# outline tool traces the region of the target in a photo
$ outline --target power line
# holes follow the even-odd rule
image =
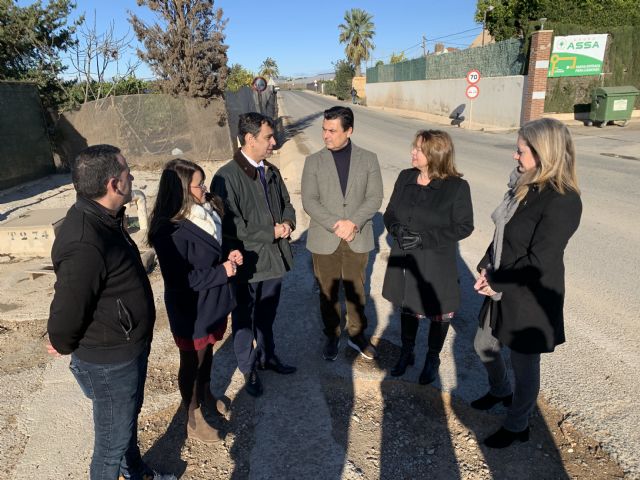
[[[390,57],[396,53],[394,50],[391,54],[389,54],[382,56],[374,58],[371,58],[367,61],[372,61],[384,59]],[[406,51],[422,45],[422,41],[417,44],[411,46],[401,50],[399,50],[399,53],[406,52]]]
[[[482,29],[482,27],[478,26],[480,27],[475,27],[470,29],[455,33],[442,36],[430,39],[427,39],[427,41],[432,41],[439,40],[445,38],[447,38],[465,33],[471,32],[472,31]]]
[[[447,38],[456,37],[460,35],[474,31],[481,30],[483,27],[473,27],[473,28],[437,37],[433,38],[425,38],[425,43],[432,43],[438,40]],[[384,55],[377,57],[368,59],[368,61],[373,62],[386,59],[392,57],[396,52],[394,51],[390,54]],[[417,47],[422,47],[423,42],[422,40],[416,44],[406,48],[399,50],[399,53],[405,53],[410,50]],[[469,36],[457,37],[458,40],[475,37],[475,35],[467,35]]]

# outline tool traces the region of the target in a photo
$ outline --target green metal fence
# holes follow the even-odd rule
[[[478,69],[484,77],[520,75],[524,73],[526,62],[526,57],[522,52],[522,41],[517,39],[511,39],[505,41],[470,49],[438,55],[432,55],[402,62],[395,64],[381,65],[367,69],[367,83],[391,82],[400,81],[445,79],[452,78],[464,78],[469,70]]]

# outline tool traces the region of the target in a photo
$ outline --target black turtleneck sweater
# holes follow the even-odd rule
[[[352,148],[350,140],[349,140],[346,146],[341,149],[337,150],[331,150],[331,151],[336,167],[343,195],[346,195],[346,191],[348,179],[350,163],[350,160]]]

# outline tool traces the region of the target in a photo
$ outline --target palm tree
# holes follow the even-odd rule
[[[371,41],[375,34],[373,21],[372,23],[373,16],[361,9],[357,8],[353,8],[345,13],[344,19],[345,23],[338,25],[340,31],[339,42],[346,44],[345,50],[346,58],[356,67],[356,76],[361,76],[361,62],[369,59],[370,51],[376,47]]]
[[[390,58],[390,64],[394,64],[402,62],[407,60],[407,59],[404,52],[399,52],[401,53],[397,54],[393,52]]]
[[[262,63],[260,67],[259,75],[263,77],[271,78],[278,77],[279,71],[276,61],[270,57],[267,57]]]

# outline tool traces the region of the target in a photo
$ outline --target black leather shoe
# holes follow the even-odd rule
[[[271,370],[279,374],[290,374],[294,373],[297,369],[296,367],[287,365],[281,362],[279,358],[275,355],[265,362],[259,364],[259,370]]]
[[[512,394],[502,397],[495,396],[490,393],[488,393],[482,397],[471,402],[470,406],[478,410],[488,410],[498,403],[502,403],[505,407],[509,407],[511,405],[513,396]]]
[[[415,356],[413,352],[409,351],[402,351],[399,359],[395,366],[391,369],[390,374],[395,377],[402,376],[405,372],[409,365],[414,365],[415,361]]]
[[[123,472],[121,471],[118,477],[118,480],[130,480],[134,478],[138,479],[147,480],[177,480],[176,476],[172,474],[161,473],[152,469],[152,468],[144,464],[143,465],[142,471],[137,473],[133,474],[129,472]]]
[[[338,355],[340,342],[339,337],[328,337],[325,345],[323,349],[323,359],[330,361],[335,361]]]
[[[431,384],[436,380],[439,368],[441,362],[438,355],[430,355],[428,354],[426,358],[425,364],[423,369],[419,377],[419,383],[423,385]]]
[[[499,449],[506,448],[516,441],[525,442],[529,441],[529,435],[530,431],[528,426],[525,430],[518,432],[512,432],[501,427],[498,431],[486,438],[483,443],[490,448]]]
[[[245,380],[245,389],[248,394],[254,397],[258,397],[263,394],[263,389],[262,384],[258,375],[256,371],[252,370],[250,373],[244,374]]]

